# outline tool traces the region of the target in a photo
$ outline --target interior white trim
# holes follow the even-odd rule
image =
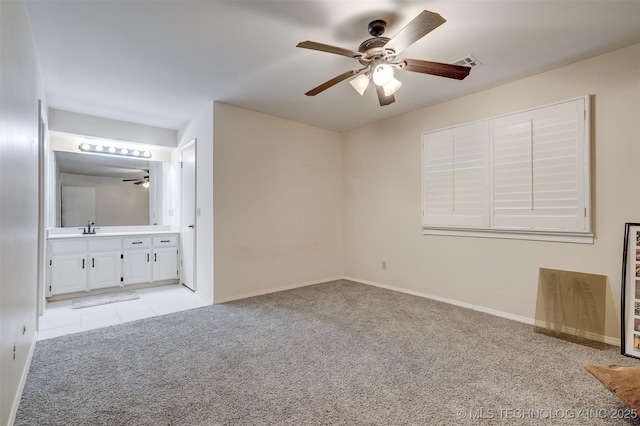
[[[317,284],[344,279],[343,275],[316,280],[310,281],[278,287],[239,295],[225,298],[214,298],[213,304],[217,304],[224,303],[231,301],[273,293]]]
[[[403,288],[391,285],[383,284],[366,280],[345,276],[344,279],[364,284],[421,297],[430,299],[469,309],[480,312],[534,326],[536,323],[535,319],[498,310],[455,300],[413,290]],[[608,336],[604,336],[604,343],[611,345],[620,347],[621,342],[619,338],[615,338]]]
[[[192,290],[187,287],[183,284],[180,285],[182,285],[189,290],[192,291],[200,297],[206,301],[210,304],[218,303],[222,303],[220,302],[214,302],[209,296],[202,293],[197,290]]]
[[[533,232],[519,231],[508,231],[475,229],[453,229],[425,227],[422,235],[458,236],[469,237],[494,238],[523,240],[542,241],[547,241],[571,243],[590,244],[594,244],[594,235],[591,233],[580,234],[576,233],[560,233],[550,232],[546,233],[542,231]]]
[[[621,346],[621,339],[617,339],[602,335],[591,332],[585,332],[584,335],[586,339],[598,341],[603,341],[608,344],[616,346]],[[578,331],[574,328],[563,326],[561,328],[561,332],[567,334],[572,335],[576,335]],[[543,321],[536,320],[534,325],[540,327],[544,328],[547,324]]]
[[[22,372],[18,388],[13,401],[9,414],[8,425],[13,425],[16,417],[19,406],[26,382],[32,361],[33,356],[38,338],[38,331],[36,330],[33,337],[29,350],[26,361],[24,370]]]

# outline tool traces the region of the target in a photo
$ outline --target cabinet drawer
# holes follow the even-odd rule
[[[57,255],[70,254],[85,253],[87,250],[87,242],[84,240],[72,240],[70,241],[50,241],[50,255]]]
[[[128,238],[123,240],[123,250],[132,249],[149,248],[151,245],[151,238]]]
[[[89,251],[117,251],[121,250],[122,244],[122,239],[107,239],[101,238],[99,239],[93,239],[89,241]]]
[[[153,240],[153,246],[155,247],[170,246],[176,246],[177,244],[177,235],[172,235],[168,236],[164,236],[154,237]]]

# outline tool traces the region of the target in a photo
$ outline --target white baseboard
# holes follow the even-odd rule
[[[224,298],[214,298],[213,303],[216,304],[225,303],[231,301],[243,299],[277,292],[323,283],[327,282],[332,281],[343,279],[343,276],[339,276],[335,277],[330,277],[322,279],[299,283],[284,286],[248,293],[238,295]]]
[[[22,372],[18,388],[13,401],[9,415],[8,425],[14,425],[15,420],[27,378],[30,368],[36,344],[38,340],[38,333],[37,330],[34,334],[33,339],[30,346],[29,351],[25,365],[24,369]]]
[[[608,336],[594,333],[590,332],[584,332],[584,338],[588,340],[593,340],[599,342],[603,342],[610,345],[617,346],[621,345],[621,338],[613,338]],[[571,336],[575,336],[579,334],[579,330],[570,327],[562,326],[560,332]],[[543,328],[547,328],[548,326],[545,322],[536,320],[534,324],[535,326]]]
[[[460,301],[409,289],[375,282],[347,276],[338,276],[323,279],[288,285],[224,298],[217,299],[214,297],[213,303],[217,304],[283,291],[342,279],[386,289],[429,299],[453,305],[507,319],[530,325],[535,325],[535,319],[515,314]],[[619,338],[615,338],[608,336],[604,336],[604,343],[619,347],[621,343]],[[603,341],[601,336],[593,340]]]
[[[530,325],[536,325],[535,319],[498,310],[455,300],[417,291],[390,285],[383,284],[366,280],[345,276],[344,279],[364,284],[399,292],[409,294],[434,300],[469,309],[480,312]],[[608,336],[604,336],[604,343],[615,346],[621,346],[620,338],[615,338]],[[602,336],[592,336],[593,340],[602,341]],[[571,332],[571,330],[566,331]]]
[[[208,296],[207,296],[203,294],[197,290],[195,290],[194,293],[204,300],[208,302],[210,304],[214,304],[214,303],[213,299]]]

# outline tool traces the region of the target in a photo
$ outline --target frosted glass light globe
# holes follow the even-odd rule
[[[383,86],[383,88],[385,96],[390,96],[394,94],[399,90],[402,85],[402,83],[398,80],[396,78],[392,78],[388,83]]]
[[[394,77],[394,72],[392,67],[386,64],[380,64],[374,69],[372,78],[374,82],[377,86],[383,86],[391,81]]]
[[[369,78],[368,74],[360,74],[360,75],[350,81],[351,86],[352,86],[362,97],[369,84]]]

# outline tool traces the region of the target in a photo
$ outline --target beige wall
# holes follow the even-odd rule
[[[0,425],[11,424],[18,406],[21,390],[28,371],[31,350],[35,344],[37,295],[38,244],[38,100],[44,97],[36,52],[24,1],[0,2],[0,127],[0,369]]]
[[[221,301],[312,282],[318,282],[342,276],[343,268],[342,214],[342,138],[338,133],[283,119],[215,102],[214,109],[214,207],[215,260],[214,273],[215,301]]]
[[[100,138],[132,142],[169,147],[175,147],[177,139],[177,131],[172,129],[161,128],[99,117],[51,108],[49,111],[49,130],[57,131],[77,135],[90,136]]]
[[[473,305],[484,310],[494,310],[522,320],[533,319],[535,311],[538,268],[542,267],[607,275],[609,285],[609,299],[607,303],[606,333],[610,339],[619,339],[620,283],[624,222],[640,220],[640,44],[508,84],[344,133],[345,275],[358,279]],[[594,101],[594,207],[596,241],[593,245],[461,237],[423,236],[421,230],[420,144],[422,132],[580,96],[592,93]],[[401,91],[397,95],[399,101],[410,94]],[[387,270],[381,268],[381,261],[387,261]]]

